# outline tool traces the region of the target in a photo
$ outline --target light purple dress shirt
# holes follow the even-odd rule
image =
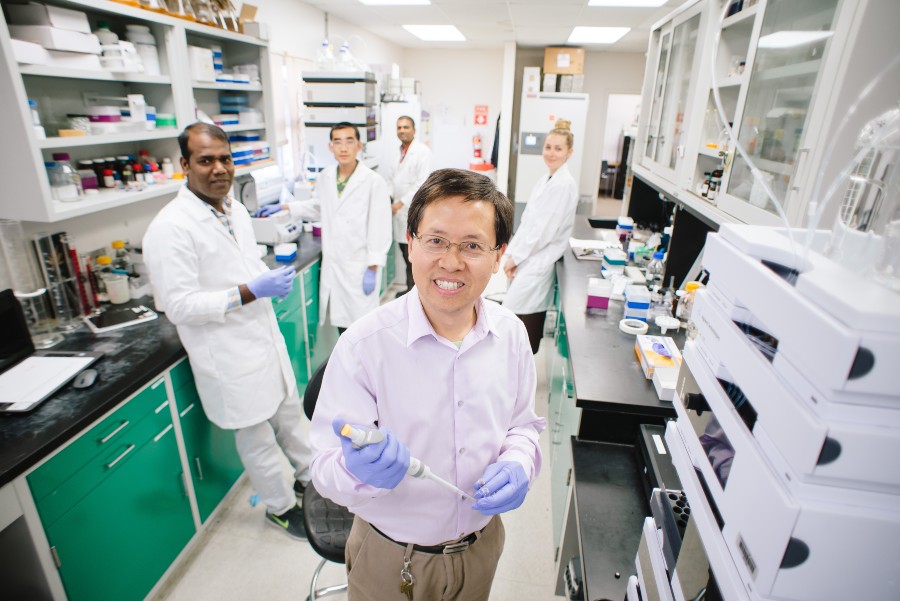
[[[341,336],[329,360],[311,427],[311,441],[314,457],[310,467],[316,490],[364,519],[395,540],[429,546],[450,541],[485,527],[491,518],[471,508],[472,502],[429,480],[406,476],[394,490],[380,489],[360,482],[346,469],[339,441],[332,428],[332,420],[339,415],[350,424],[388,429],[410,448],[411,455],[423,461],[435,474],[469,493],[488,465],[499,460],[520,462],[532,483],[541,469],[541,455],[538,439],[547,422],[533,411],[536,382],[534,360],[524,325],[512,312],[496,304],[478,300],[476,324],[458,347],[436,333],[426,317],[415,287],[411,292],[362,317]]]

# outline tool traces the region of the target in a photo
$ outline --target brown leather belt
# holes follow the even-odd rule
[[[478,538],[480,532],[474,532],[466,536],[455,542],[443,545],[426,546],[413,544],[413,550],[430,554],[453,554],[465,551],[469,546],[475,542]],[[408,543],[397,541],[388,536],[373,525],[369,524],[374,531],[384,538],[400,546],[406,547]]]

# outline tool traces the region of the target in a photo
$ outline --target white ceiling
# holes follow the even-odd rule
[[[660,8],[608,8],[587,6],[589,0],[431,0],[431,5],[376,7],[363,5],[357,0],[306,0],[306,2],[333,16],[363,28],[393,43],[406,48],[451,48],[478,49],[502,47],[504,43],[512,41],[521,47],[540,47],[565,44],[574,26],[624,26],[633,29],[614,45],[585,45],[588,51],[598,50],[616,52],[646,52],[650,28],[685,0],[670,0]],[[468,41],[451,43],[423,42],[402,28],[402,24],[439,25],[455,25]]]

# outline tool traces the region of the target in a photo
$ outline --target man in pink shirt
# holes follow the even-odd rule
[[[487,177],[464,170],[446,169],[433,172],[412,199],[406,232],[415,285],[412,292],[371,312],[353,324],[339,340],[329,361],[311,427],[312,479],[318,491],[357,515],[346,549],[350,601],[398,599],[487,601],[504,540],[503,526],[498,514],[520,507],[542,464],[538,438],[547,422],[534,413],[535,369],[527,333],[515,314],[480,297],[492,275],[497,272],[511,234],[514,207]],[[476,503],[429,480],[405,477],[412,456],[418,458],[438,476],[475,495]],[[357,428],[377,428],[385,434],[383,441],[356,449],[339,431],[347,422]]]

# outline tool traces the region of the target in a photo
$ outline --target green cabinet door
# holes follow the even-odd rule
[[[307,371],[305,325],[303,319],[303,311],[299,309],[279,316],[278,324],[285,341],[291,364],[298,387],[302,393],[309,378]]]
[[[303,284],[303,295],[302,302],[306,315],[306,323],[308,338],[308,350],[311,352],[316,345],[318,332],[319,310],[319,285],[320,261],[318,259],[301,273]]]
[[[59,561],[59,570],[69,601],[119,601],[144,598],[193,535],[194,525],[182,478],[183,474],[171,422],[160,430],[156,420],[146,419],[136,426],[147,430],[145,442],[114,458],[108,463],[109,469],[117,468],[99,485],[45,531]]]
[[[554,540],[557,545],[561,544],[562,528],[572,476],[571,437],[577,434],[582,410],[576,406],[571,368],[568,358],[568,345],[564,317],[560,311],[556,335],[556,344],[553,350],[552,366],[548,379],[549,396],[548,407],[550,438],[549,450],[551,470],[551,506]]]
[[[226,495],[243,471],[243,466],[237,451],[233,432],[222,429],[210,422],[206,416],[195,388],[191,385],[183,388],[176,392],[182,433],[201,521],[205,522]]]

